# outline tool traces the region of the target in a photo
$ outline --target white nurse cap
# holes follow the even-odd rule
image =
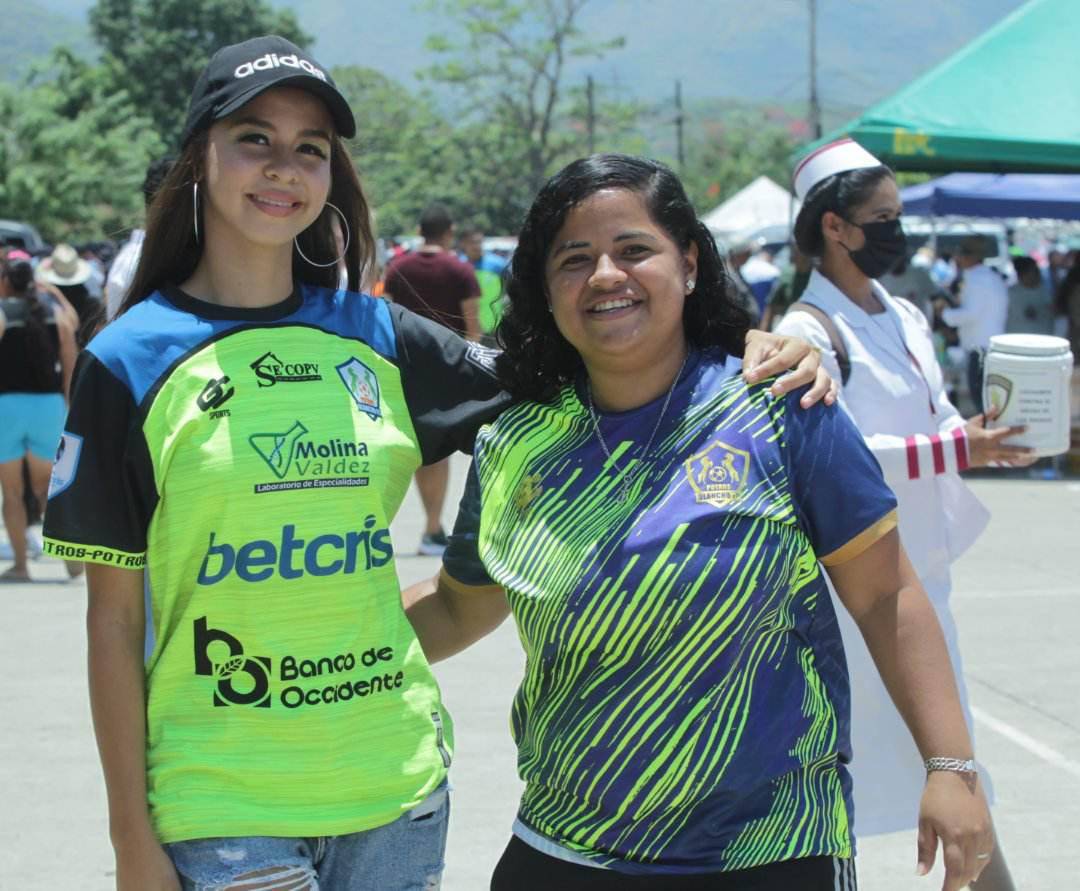
[[[850,138],[845,138],[820,147],[801,160],[795,169],[793,178],[796,197],[803,202],[806,196],[815,185],[830,176],[846,171],[880,166],[882,162],[876,158],[860,145]]]

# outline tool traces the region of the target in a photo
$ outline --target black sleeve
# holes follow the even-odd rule
[[[467,586],[487,586],[495,583],[488,574],[480,558],[478,549],[481,514],[481,492],[474,461],[470,466],[464,491],[448,546],[443,556],[443,569],[453,579]]]
[[[93,354],[84,350],[78,361],[73,379],[71,404],[51,478],[44,524],[45,552],[64,558],[140,569],[145,563],[147,529],[158,499],[151,458],[142,430],[139,412],[127,387]]]
[[[392,303],[389,307],[396,334],[398,358],[404,393],[419,442],[424,464],[431,464],[456,451],[471,453],[476,434],[480,426],[491,421],[509,404],[510,397],[499,388],[494,371],[495,350],[468,341],[446,328]]]

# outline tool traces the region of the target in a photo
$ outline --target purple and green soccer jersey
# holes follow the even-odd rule
[[[518,816],[527,828],[598,864],[633,873],[726,871],[816,855],[852,855],[848,727],[849,687],[840,635],[822,568],[855,557],[895,526],[895,500],[859,433],[841,410],[819,406],[802,411],[796,394],[774,400],[763,385],[748,387],[724,368],[722,356],[694,354],[675,389],[649,461],[638,450],[656,422],[661,400],[624,413],[602,415],[599,422],[612,459],[602,451],[577,388],[567,386],[551,404],[523,403],[510,408],[480,434],[475,452],[481,508],[467,495],[446,564],[448,574],[467,584],[499,584],[506,589],[527,655],[525,675],[513,704],[512,727],[526,788]],[[618,498],[624,474],[630,482],[627,501]]]

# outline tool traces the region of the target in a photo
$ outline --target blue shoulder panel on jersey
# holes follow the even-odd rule
[[[234,320],[206,319],[176,308],[159,292],[155,292],[105,327],[86,347],[129,389],[136,404],[141,405],[145,396],[164,373],[201,343],[244,323]]]
[[[130,391],[136,404],[140,405],[162,375],[203,343],[237,328],[252,326],[251,319],[209,319],[177,307],[158,291],[103,328],[87,347]],[[293,324],[316,327],[339,336],[361,340],[392,361],[397,359],[396,336],[386,302],[364,294],[302,285],[302,305],[293,313],[269,323],[278,326]]]
[[[387,302],[361,293],[303,285],[302,289],[304,298],[301,308],[288,320],[303,324],[310,324],[344,337],[360,339],[385,358],[396,360],[397,354],[396,337]]]

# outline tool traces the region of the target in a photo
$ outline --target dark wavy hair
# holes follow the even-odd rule
[[[508,304],[495,334],[503,351],[496,360],[496,369],[501,385],[517,398],[550,402],[562,387],[573,380],[583,366],[580,355],[558,330],[549,309],[545,266],[551,247],[569,212],[601,189],[625,189],[641,195],[651,218],[684,253],[693,242],[698,247],[698,267],[694,292],[685,300],[683,322],[688,343],[699,348],[719,346],[731,355],[741,356],[751,319],[748,313],[736,300],[733,282],[708,229],[698,218],[677,176],[666,166],[656,161],[622,154],[598,154],[572,162],[542,186],[525,219],[507,279]]]
[[[893,171],[886,165],[871,167],[842,172],[828,177],[813,186],[804,201],[794,225],[794,236],[797,247],[806,255],[820,259],[824,254],[825,245],[821,225],[824,214],[830,211],[849,221],[852,211],[869,199],[879,183],[887,177],[895,178]]]

